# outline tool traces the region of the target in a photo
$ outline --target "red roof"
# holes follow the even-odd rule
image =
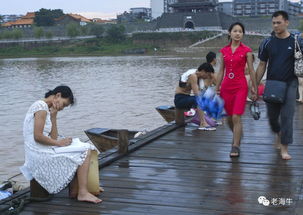
[[[75,19],[83,22],[93,22],[91,20],[84,17],[78,14],[70,14],[72,13],[66,15],[70,16]]]
[[[17,20],[13,22],[8,22],[1,25],[4,27],[8,27],[20,25],[30,25],[34,24],[34,20],[32,19],[21,19]]]
[[[28,12],[24,17],[23,15],[22,19],[34,19],[35,17],[35,12]]]
[[[20,25],[33,25],[34,23],[35,12],[28,12],[27,14],[20,19],[19,19],[15,21],[9,22],[7,22],[1,25],[4,27],[8,27]]]

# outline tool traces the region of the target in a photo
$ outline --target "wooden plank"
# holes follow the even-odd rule
[[[52,200],[42,203],[34,203],[27,205],[21,215],[37,214],[40,210],[48,214],[72,214],[79,215],[86,214],[90,215],[101,214],[181,214],[207,214],[230,215],[274,214],[280,215],[291,214],[302,215],[303,207],[303,192],[302,188],[303,176],[303,145],[302,141],[303,129],[303,106],[297,106],[294,131],[294,144],[289,147],[293,159],[287,162],[282,160],[277,150],[273,148],[274,137],[270,130],[266,117],[264,104],[261,104],[262,118],[258,121],[254,121],[247,111],[243,118],[244,135],[241,147],[241,157],[237,159],[229,159],[229,153],[232,135],[226,124],[219,127],[216,132],[202,132],[191,126],[180,127],[170,124],[164,126],[157,131],[150,134],[145,139],[131,145],[127,156],[117,156],[116,152],[101,161],[100,182],[106,191],[99,196],[105,202],[97,205],[78,202],[68,198],[67,189],[56,195]],[[278,206],[271,205],[267,207],[258,203],[258,198],[261,194],[269,199],[276,198],[289,198],[293,201],[290,205]]]
[[[128,130],[123,130],[125,129],[118,131],[118,138],[119,148],[118,153],[121,154],[126,154],[128,151],[129,140],[128,139]]]
[[[154,140],[180,127],[179,125],[173,124],[167,124],[150,132],[142,139],[137,141],[129,146],[128,151],[128,153],[131,153],[135,151],[149,143]],[[99,165],[101,169],[102,168],[109,165],[115,161],[120,159],[126,155],[128,154],[120,154],[117,152],[115,152],[101,160]]]

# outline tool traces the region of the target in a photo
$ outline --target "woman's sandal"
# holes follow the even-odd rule
[[[232,146],[230,154],[230,157],[233,158],[240,157],[240,148],[236,146]]]

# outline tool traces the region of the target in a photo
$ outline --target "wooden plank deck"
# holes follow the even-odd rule
[[[190,214],[221,215],[265,215],[269,214],[286,215],[303,215],[303,143],[302,139],[303,133],[303,105],[297,105],[294,130],[294,144],[290,146],[290,153],[294,159],[287,161],[281,160],[278,151],[273,147],[274,139],[269,127],[265,114],[265,105],[261,104],[262,116],[259,121],[254,121],[247,110],[243,118],[244,128],[244,136],[241,148],[241,156],[238,160],[229,158],[232,134],[225,125],[218,127],[218,131],[199,131],[192,127],[179,128],[154,140],[143,147],[101,169],[101,183],[106,191],[99,196],[103,199],[103,203],[97,205],[75,201],[68,198],[67,191],[63,191],[47,202],[27,204],[20,215],[28,215],[72,214],[77,215],[118,214],[124,215],[151,214],[169,214],[186,215]],[[273,205],[265,206],[258,203],[258,196],[264,196],[271,201],[281,197],[287,201],[284,205]]]

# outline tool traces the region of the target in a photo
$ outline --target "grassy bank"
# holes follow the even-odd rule
[[[56,43],[49,43],[41,44],[37,43],[29,44],[23,44],[0,48],[0,58],[36,57],[49,57],[72,56],[114,56],[132,54],[136,54],[133,50],[139,49],[144,51],[137,54],[150,54],[165,55],[167,54],[178,55],[186,53],[186,55],[196,54],[199,50],[203,52],[205,49],[209,48],[213,51],[218,52],[220,48],[226,45],[228,42],[225,36],[209,41],[193,49],[188,48],[190,45],[202,39],[213,36],[216,32],[209,32],[204,31],[200,32],[185,32],[163,33],[141,33],[133,34],[132,38],[127,38],[119,42],[115,42],[105,38],[99,38],[65,42],[60,44]],[[244,43],[249,45],[253,50],[257,50],[260,43],[264,38],[255,36],[245,36]],[[157,52],[153,51],[157,47]],[[181,48],[182,52],[177,50]]]
[[[35,47],[25,47],[20,45],[16,45],[11,47],[5,48],[0,48],[0,57],[3,58],[26,57],[46,57],[53,56],[51,57],[66,56],[94,56],[98,55],[102,56],[107,55],[122,55],[125,50],[137,49],[138,48],[147,50],[147,52],[153,48],[150,45],[146,44],[143,45],[135,44],[129,39],[122,42],[110,42],[103,39],[90,39],[86,40],[70,42],[63,44],[46,44],[41,46]]]
[[[192,31],[194,32],[164,32],[158,33],[160,32],[150,33],[138,33],[134,34],[132,38],[135,44],[144,44],[147,42],[152,45],[156,47],[161,47],[165,48],[170,47],[183,47],[188,46],[198,41],[212,36],[218,34],[218,32],[206,31],[196,31],[198,32]]]
[[[131,37],[119,42],[110,40],[105,38],[88,39],[79,41],[67,42],[60,44],[53,43],[37,44],[29,44],[25,45],[23,44],[0,48],[0,58],[30,57],[47,57],[70,56],[107,56],[124,55],[124,53],[132,53],[131,50],[138,49],[144,49],[146,54],[154,53],[154,48],[157,48],[157,54],[165,54],[169,47],[186,47],[201,39],[212,36],[215,32],[201,31],[203,32],[185,32],[163,33],[136,33]]]

